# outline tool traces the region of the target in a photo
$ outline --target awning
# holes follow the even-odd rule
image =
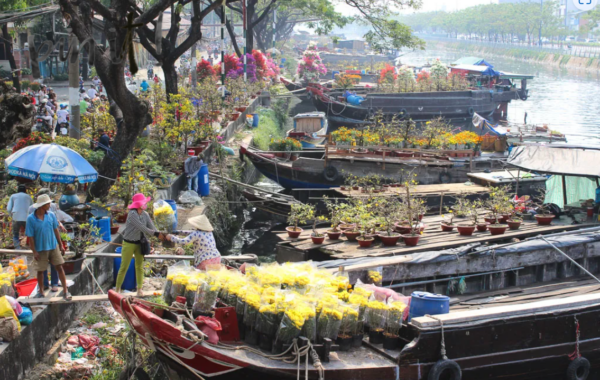
[[[486,66],[472,65],[464,64],[460,64],[462,65],[457,65],[450,68],[452,72],[460,71],[479,74],[480,75],[495,76],[499,76],[501,72],[495,71],[492,67]]]
[[[534,79],[534,77],[533,75],[523,74],[519,74],[503,72],[500,72],[500,79],[518,79],[516,80],[523,79]]]
[[[493,65],[492,65],[483,59],[478,57],[463,57],[451,64],[452,66],[459,65],[474,65],[481,66],[481,65],[494,68],[493,67]]]
[[[550,174],[591,177],[600,177],[600,146],[582,146],[567,144],[557,144],[549,145],[531,144],[513,148],[507,160],[508,164],[527,170]]]

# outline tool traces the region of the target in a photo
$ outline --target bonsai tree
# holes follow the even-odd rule
[[[331,223],[331,231],[335,233],[340,231],[338,228],[342,221],[344,214],[345,209],[347,208],[348,204],[344,203],[339,203],[337,199],[333,201],[326,196],[324,196],[323,199],[324,202],[329,214],[329,220]]]
[[[382,198],[376,198],[374,206],[380,221],[387,235],[387,236],[391,237],[394,230],[394,224],[397,220],[401,220],[404,218],[403,211],[403,205],[401,200],[397,198]]]
[[[72,249],[75,253],[75,260],[82,258],[87,248],[95,244],[99,238],[100,234],[100,229],[88,223],[83,223],[85,224],[80,224],[78,230],[76,230],[74,238],[70,241],[70,245]]]
[[[490,213],[496,224],[500,223],[499,222],[499,216],[508,211],[512,209],[512,204],[510,201],[506,187],[490,187],[489,198],[484,202],[485,207]]]
[[[416,180],[404,181],[404,194],[402,195],[403,201],[402,206],[403,212],[410,224],[410,235],[413,236],[420,234],[420,223],[419,219],[420,215],[424,215],[426,213],[427,209],[422,199],[416,197],[414,194],[415,189],[418,184]]]
[[[302,231],[303,230],[297,226],[300,224],[306,224],[308,220],[313,220],[314,216],[314,206],[299,203],[291,204],[291,210],[288,217],[288,223],[291,227],[291,231],[294,232]],[[288,231],[290,230],[290,227],[287,227]]]

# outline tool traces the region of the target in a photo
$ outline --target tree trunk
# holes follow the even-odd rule
[[[12,73],[12,78],[13,86],[19,94],[21,92],[21,88],[20,84],[19,77],[20,72],[16,71],[17,69],[16,63],[14,58],[13,49],[13,43],[12,38],[8,32],[7,22],[2,27],[2,32],[6,49],[5,49]]]
[[[162,65],[163,70],[165,78],[165,87],[168,100],[169,102],[169,98],[173,93],[173,95],[178,94],[178,80],[177,73],[175,69],[174,61],[164,61]]]

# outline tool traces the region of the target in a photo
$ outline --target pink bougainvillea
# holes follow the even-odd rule
[[[298,77],[303,81],[314,82],[318,82],[319,76],[321,74],[327,74],[327,67],[323,64],[319,54],[316,50],[308,48],[303,54],[303,56],[298,65],[297,72]]]

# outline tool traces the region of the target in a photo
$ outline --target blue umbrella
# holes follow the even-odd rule
[[[91,164],[75,151],[69,148],[55,144],[40,144],[27,147],[20,150],[5,159],[5,163],[10,175],[35,180],[39,177],[43,182],[64,183],[72,183],[77,179],[79,183],[95,182],[98,178],[98,174]]]

